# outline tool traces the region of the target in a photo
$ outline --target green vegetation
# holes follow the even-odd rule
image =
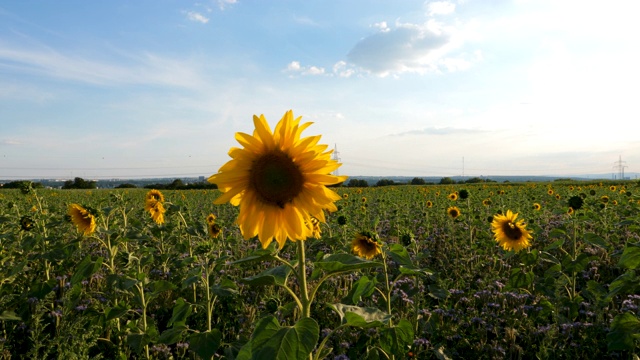
[[[640,277],[640,185],[636,182],[475,183],[417,186],[358,187],[350,185],[334,189],[344,198],[336,203],[340,210],[327,216],[327,224],[321,225],[322,238],[306,240],[306,255],[310,289],[314,289],[312,315],[318,324],[300,320],[293,296],[297,285],[290,270],[276,259],[295,259],[297,248],[292,241],[279,251],[273,246],[263,250],[258,240],[244,240],[235,224],[238,208],[228,205],[212,205],[218,190],[163,190],[166,222],[158,226],[144,209],[146,189],[109,189],[53,190],[34,187],[0,190],[0,352],[3,358],[64,359],[70,358],[141,359],[261,358],[281,353],[296,359],[315,348],[317,358],[474,359],[633,359],[640,351]],[[533,234],[532,247],[518,252],[506,252],[494,241],[490,223],[494,214],[516,211]],[[79,203],[96,213],[97,232],[83,237],[66,218],[68,204]],[[352,256],[351,241],[357,232],[376,234],[384,252],[369,261]],[[257,350],[252,354],[248,345],[273,344],[275,351]],[[462,214],[451,220],[445,209],[457,206]],[[209,235],[214,220],[219,232],[217,239]]]

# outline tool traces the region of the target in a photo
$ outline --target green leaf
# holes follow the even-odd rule
[[[511,270],[511,274],[509,278],[509,286],[512,288],[527,288],[533,282],[534,278],[534,274],[530,272],[528,273],[522,272],[521,268],[514,268]]]
[[[17,315],[14,311],[10,311],[4,310],[0,315],[0,320],[5,321],[9,321],[11,320],[16,321],[20,321],[23,319]]]
[[[566,238],[566,233],[563,229],[557,228],[553,228],[549,233],[549,238]]]
[[[635,316],[630,313],[624,313],[616,316],[612,323],[610,331],[607,335],[607,343],[609,351],[625,350],[632,351],[635,349],[635,340],[640,338],[640,320]]]
[[[400,244],[393,244],[389,246],[389,256],[397,263],[402,266],[405,266],[409,268],[415,268],[411,260],[408,252],[404,246]]]
[[[103,257],[99,257],[94,261],[91,260],[91,255],[87,255],[78,265],[76,271],[70,280],[71,284],[74,285],[91,276],[99,270],[101,266],[103,261]]]
[[[179,326],[173,327],[166,330],[161,334],[158,340],[159,343],[167,344],[168,345],[176,343],[181,340],[183,333],[186,331],[187,327],[183,325]]]
[[[132,334],[128,334],[126,338],[126,344],[134,350],[137,354],[141,353],[145,345],[149,344],[151,338],[147,334],[141,333],[134,333]]]
[[[225,297],[232,296],[238,294],[237,285],[231,280],[225,277],[221,279],[219,284],[214,284],[211,288],[212,293],[220,297]]]
[[[565,240],[566,239],[562,238],[555,241],[549,245],[544,248],[543,251],[549,251],[560,247],[564,244]]]
[[[274,256],[277,252],[277,242],[272,242],[267,249],[259,249],[253,252],[252,255],[246,257],[235,261],[230,263],[230,265],[242,264],[244,263],[260,261],[268,261],[266,260],[272,261],[276,260]]]
[[[629,269],[635,269],[640,267],[640,247],[636,244],[627,244],[621,257],[618,264],[620,266]]]
[[[330,274],[339,272],[359,270],[367,268],[382,266],[382,263],[366,260],[350,254],[332,254],[324,256],[322,260],[314,263],[315,267],[323,270]]]
[[[264,359],[289,360],[295,359],[302,360],[308,359],[310,354],[315,347],[319,338],[319,327],[316,321],[311,318],[301,318],[294,326],[288,327],[281,327],[274,316],[268,316],[259,321],[252,335],[251,342],[251,358],[260,360]]]
[[[603,238],[598,235],[594,233],[585,233],[583,237],[585,243],[592,245],[597,246],[601,248],[608,249],[609,245]]]
[[[433,272],[429,270],[425,269],[421,269],[409,268],[404,266],[400,266],[399,269],[400,273],[404,275],[411,276],[422,276],[426,277],[434,275],[433,274]]]
[[[119,302],[115,307],[106,309],[105,311],[106,321],[122,317],[123,316],[128,312],[129,308],[129,306],[124,302]]]
[[[285,285],[287,278],[291,271],[291,268],[285,265],[282,265],[275,268],[268,269],[257,275],[246,278],[239,280],[244,283],[253,286],[257,286],[278,285],[282,286]]]
[[[436,299],[443,300],[449,297],[450,296],[450,292],[446,289],[444,289],[435,285],[431,284],[432,285],[428,285],[428,295]]]
[[[189,349],[195,352],[199,356],[203,359],[208,360],[212,358],[219,348],[222,337],[221,332],[217,329],[211,329],[213,330],[200,333],[194,333],[188,337]]]
[[[175,324],[185,324],[187,317],[191,315],[192,311],[192,306],[188,303],[182,298],[178,298],[175,302],[172,312],[172,316],[167,325],[169,327]]]
[[[363,276],[355,282],[352,286],[350,292],[344,297],[343,301],[351,304],[355,304],[359,302],[363,298],[367,298],[371,296],[375,290],[376,281],[366,276]]]
[[[583,271],[587,267],[588,263],[596,258],[595,256],[591,256],[585,253],[581,253],[576,259],[569,262],[565,258],[563,261],[563,267],[565,272],[568,273],[576,272],[577,273]]]
[[[380,347],[388,354],[406,354],[409,345],[412,343],[414,335],[412,324],[407,319],[401,319],[398,325],[389,328],[385,328],[380,331]]]
[[[520,255],[520,259],[525,266],[529,266],[536,265],[538,261],[539,255],[538,251],[539,250],[535,249],[528,252],[521,252]]]
[[[609,286],[609,292],[604,300],[607,302],[613,299],[616,295],[627,294],[635,293],[638,287],[639,280],[634,271],[630,270],[616,278]]]
[[[152,291],[152,296],[155,296],[163,292],[173,290],[177,288],[177,286],[168,281],[164,280],[158,280],[150,283],[149,285]]]
[[[378,327],[389,323],[392,316],[373,307],[361,307],[337,303],[327,305],[339,314],[342,324],[345,325],[363,328],[367,328]]]

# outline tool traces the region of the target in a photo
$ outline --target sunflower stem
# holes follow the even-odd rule
[[[310,304],[307,285],[306,268],[306,262],[305,245],[303,240],[297,241],[298,261],[298,279],[300,290],[300,300],[302,307],[302,318],[310,318]]]

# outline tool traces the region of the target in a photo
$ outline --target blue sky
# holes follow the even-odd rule
[[[640,110],[637,98],[640,75],[640,23],[635,18],[640,5],[635,1],[474,0],[442,1],[260,1],[256,0],[170,1],[10,1],[0,3],[0,179],[39,178],[101,178],[209,176],[227,161],[237,131],[252,133],[252,115],[262,113],[273,126],[289,108],[313,124],[304,135],[322,134],[321,142],[339,149],[341,175],[426,176],[555,175],[616,172],[613,165],[621,156],[629,172],[640,168]]]

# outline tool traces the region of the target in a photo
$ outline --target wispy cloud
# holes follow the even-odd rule
[[[476,134],[485,132],[484,130],[465,128],[441,127],[426,127],[426,128],[407,131],[399,133],[393,134],[391,136],[421,135],[455,135],[472,134]]]
[[[116,62],[106,62],[105,60],[85,57],[69,52],[60,51],[44,45],[34,46],[23,46],[5,42],[0,42],[0,69],[6,69],[15,72],[92,84],[99,85],[128,84],[150,84],[188,88],[202,83],[193,61],[164,57],[152,53],[132,54],[114,54],[122,57]]]
[[[236,4],[239,1],[237,0],[217,0],[218,6],[220,9],[221,10],[225,10],[226,7],[230,5]]]
[[[5,145],[15,146],[24,144],[20,141],[15,139],[2,139],[1,141],[0,139],[0,144]]]
[[[427,4],[427,11],[430,16],[437,15],[444,15],[452,13],[455,11],[455,4],[448,1],[435,1]]]
[[[209,18],[205,17],[205,16],[198,12],[192,11],[188,11],[184,13],[186,14],[188,20],[196,22],[201,22],[199,23],[205,24],[209,22]]]

